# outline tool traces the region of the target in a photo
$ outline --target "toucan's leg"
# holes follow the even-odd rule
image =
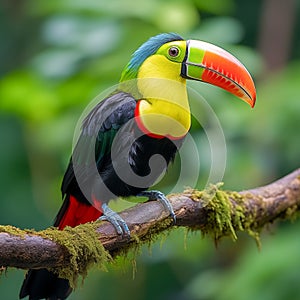
[[[172,206],[170,202],[162,192],[156,190],[152,190],[150,191],[144,191],[138,194],[137,196],[146,197],[148,197],[149,201],[158,200],[162,203],[166,210],[168,210],[175,224],[176,220],[176,217]]]
[[[120,215],[115,212],[110,208],[108,206],[105,202],[102,206],[103,215],[99,218],[99,220],[106,221],[110,222],[115,228],[118,234],[121,235],[125,235],[130,236],[130,231],[126,223],[120,216]]]

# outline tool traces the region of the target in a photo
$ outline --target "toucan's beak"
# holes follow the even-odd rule
[[[188,40],[187,43],[186,54],[182,65],[181,74],[184,78],[197,80],[212,84],[222,88],[242,99],[252,107],[254,107],[256,99],[256,92],[254,83],[251,76],[243,64],[232,55],[223,49],[211,44],[205,42],[194,40]]]

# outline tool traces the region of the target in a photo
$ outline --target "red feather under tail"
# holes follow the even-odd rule
[[[94,207],[93,205],[80,202],[72,195],[70,195],[69,198],[68,205],[60,219],[55,222],[57,223],[58,221],[58,227],[61,231],[65,226],[69,226],[74,227],[78,225],[97,220],[102,214],[102,212],[99,207]]]

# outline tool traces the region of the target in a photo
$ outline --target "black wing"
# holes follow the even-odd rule
[[[61,189],[63,196],[69,192],[78,197],[78,200],[86,201],[81,192],[77,182],[78,180],[89,181],[93,180],[94,173],[100,170],[106,157],[110,152],[113,140],[120,127],[134,117],[134,112],[136,105],[136,101],[130,94],[122,92],[118,92],[111,95],[96,105],[83,121],[81,134],[75,147],[63,180]],[[76,166],[76,178],[74,170]],[[95,168],[95,159],[97,168]]]

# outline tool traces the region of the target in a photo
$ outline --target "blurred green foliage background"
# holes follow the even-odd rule
[[[122,70],[135,49],[151,36],[161,32],[177,32],[185,37],[206,40],[225,48],[237,56],[249,69],[256,81],[258,94],[256,107],[252,111],[243,103],[222,90],[199,83],[190,83],[210,104],[221,124],[225,135],[227,148],[227,168],[223,179],[226,189],[240,190],[266,184],[299,167],[300,122],[300,32],[299,23],[300,1],[288,0],[283,3],[278,0],[251,1],[233,0],[166,0],[110,0],[66,0],[62,1],[4,0],[0,4],[0,171],[0,223],[29,228],[41,229],[50,225],[61,203],[60,183],[70,155],[74,130],[81,113],[88,103],[103,90],[117,83]],[[134,255],[117,261],[106,273],[95,269],[91,271],[83,287],[79,288],[70,296],[70,300],[123,299],[226,300],[269,300],[300,299],[300,222],[296,220],[293,224],[285,223],[275,225],[262,235],[262,250],[258,251],[253,240],[240,233],[237,243],[225,238],[216,250],[211,240],[202,238],[200,233],[188,233],[183,229],[174,230],[167,238],[163,237],[149,249],[145,246],[134,262]],[[10,270],[0,278],[0,299],[16,300],[24,274],[23,270]],[[210,157],[204,142],[201,160],[201,174],[198,187],[201,188],[210,171],[205,162]],[[177,166],[169,172],[169,178],[158,186],[168,193]],[[193,133],[199,141],[204,140],[205,133],[195,125]],[[127,205],[124,201],[113,204],[115,209],[121,209]]]

